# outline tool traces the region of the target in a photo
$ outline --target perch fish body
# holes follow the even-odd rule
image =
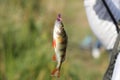
[[[68,38],[66,33],[64,29],[64,26],[62,22],[61,15],[59,14],[56,21],[55,22],[53,33],[53,45],[55,52],[55,54],[53,56],[53,60],[56,61],[57,61],[57,66],[56,67],[51,74],[53,76],[60,77],[60,71],[62,63],[65,59],[66,51],[67,44],[67,40]]]

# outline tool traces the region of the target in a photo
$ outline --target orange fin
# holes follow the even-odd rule
[[[52,45],[55,49],[56,45],[56,41],[54,39]]]
[[[56,61],[57,60],[56,55],[55,53],[52,58],[53,61]]]
[[[58,78],[60,77],[60,73],[59,69],[54,69],[51,74],[51,76],[54,76]]]

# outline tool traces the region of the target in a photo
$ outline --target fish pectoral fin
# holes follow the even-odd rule
[[[53,61],[57,61],[57,58],[55,53],[52,58]]]
[[[54,69],[51,74],[51,76],[53,76],[59,78],[60,77],[60,73],[59,69]]]
[[[52,43],[53,48],[57,47],[56,46],[56,41],[54,39]]]

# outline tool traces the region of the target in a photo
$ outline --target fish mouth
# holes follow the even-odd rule
[[[58,14],[57,19],[57,21],[61,22],[62,21],[61,14]]]

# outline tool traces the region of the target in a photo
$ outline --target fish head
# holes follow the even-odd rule
[[[57,18],[55,22],[55,27],[59,33],[60,31],[61,33],[62,28],[63,30],[63,25],[62,21],[61,14],[58,14]]]

